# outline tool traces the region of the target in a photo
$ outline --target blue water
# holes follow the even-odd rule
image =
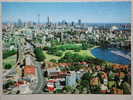
[[[93,55],[97,58],[110,62],[118,64],[125,64],[123,65],[131,64],[131,60],[122,56],[115,54],[110,51],[114,50],[112,51],[118,51],[126,55],[127,55],[127,54],[131,56],[131,55],[130,51],[122,50],[114,48],[95,48],[91,51]]]

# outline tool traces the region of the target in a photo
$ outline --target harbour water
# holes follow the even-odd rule
[[[95,48],[91,51],[93,55],[97,58],[110,62],[118,64],[125,64],[123,65],[131,64],[131,52],[130,51],[122,50],[114,48],[103,48],[97,47],[99,48]]]

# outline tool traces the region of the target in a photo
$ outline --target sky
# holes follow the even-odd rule
[[[77,22],[80,18],[82,22],[89,23],[130,23],[131,21],[131,2],[20,2],[22,3],[16,2],[2,2],[2,12],[3,22],[7,22],[12,21],[17,22],[19,18],[20,19],[24,22],[32,21],[36,22],[38,21],[38,17],[36,17],[40,14],[40,23],[47,22],[47,17],[49,16],[51,21],[54,22],[58,22],[64,20],[65,20],[68,22],[73,22],[71,21]]]

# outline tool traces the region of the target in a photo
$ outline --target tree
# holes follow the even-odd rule
[[[12,65],[7,63],[8,64],[5,64],[4,68],[7,69],[11,69],[12,67]]]
[[[82,77],[82,80],[89,80],[90,76],[90,73],[89,72],[85,73]]]
[[[36,57],[37,61],[44,61],[45,57],[46,58],[44,54],[42,49],[40,48],[35,48],[34,52]]]
[[[81,78],[81,80],[80,85],[84,88],[85,88],[89,89],[90,87],[90,73],[88,72],[84,74]]]
[[[89,85],[89,84],[88,80],[82,80],[80,84],[84,87],[88,87]]]
[[[83,42],[85,43],[82,43],[82,48],[83,50],[87,50],[88,47],[87,43]]]
[[[50,62],[56,63],[58,61],[55,59],[51,59]]]
[[[86,87],[84,87],[82,91],[83,94],[87,94],[87,92],[88,92]]]
[[[15,50],[6,50],[8,51],[4,51],[3,54],[3,59],[4,59],[17,53],[17,51]]]
[[[79,94],[80,93],[79,89],[75,89],[74,92],[74,94]]]
[[[63,52],[61,51],[57,51],[56,50],[55,55],[61,57],[63,54]]]
[[[80,48],[75,48],[74,51],[76,52],[80,52]]]
[[[72,65],[74,66],[70,66],[69,69],[72,71],[79,71],[81,67],[82,66],[75,65],[77,66]]]
[[[123,82],[122,85],[123,91],[124,89],[124,94],[131,94],[131,87],[127,82]]]
[[[15,83],[16,82],[12,80],[8,80],[4,85],[3,83],[3,89],[8,89],[9,87],[14,85]]]
[[[75,90],[70,86],[65,86],[63,89],[64,92],[69,93],[71,93]]]

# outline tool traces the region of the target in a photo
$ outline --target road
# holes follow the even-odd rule
[[[44,86],[46,85],[46,81],[44,79],[43,72],[41,68],[41,63],[36,61],[34,63],[37,69],[37,80],[38,80],[36,85],[35,86],[35,87],[32,91],[33,94],[39,94],[44,92],[42,91]],[[19,56],[19,60],[17,61],[21,61],[20,62],[24,60],[22,59],[25,59],[23,51],[24,45],[20,45],[19,43],[19,48],[20,46],[19,51],[20,49]],[[10,74],[11,73],[16,72],[16,67],[10,70],[5,73],[4,73],[3,77],[5,77],[5,76]],[[28,47],[31,47],[32,45],[33,44],[29,43]],[[21,41],[21,42],[25,43],[22,41]],[[34,46],[33,50],[35,48]],[[16,64],[17,66],[17,63]]]
[[[44,76],[43,75],[43,71],[42,71],[40,62],[37,62],[36,60],[35,65],[37,69],[38,81],[36,88],[35,87],[35,91],[34,89],[32,93],[35,94],[39,93],[43,93],[43,91],[42,90],[45,84]]]
[[[3,78],[12,73],[16,72],[16,69],[14,68],[11,69],[3,73],[3,77],[2,75]]]

